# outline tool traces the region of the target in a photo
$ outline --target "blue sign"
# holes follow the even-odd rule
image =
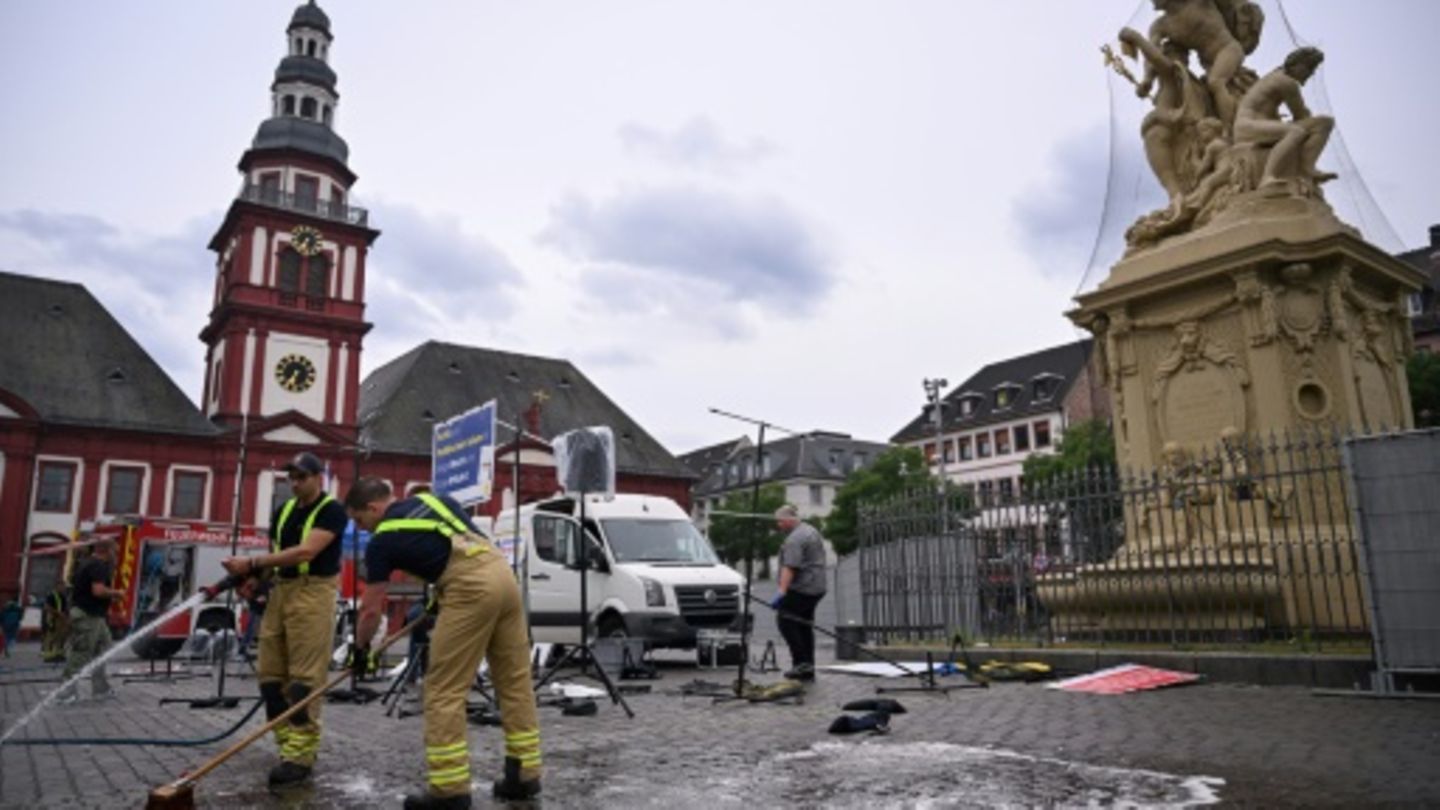
[[[492,401],[436,425],[432,437],[432,479],[434,492],[450,496],[463,505],[469,505],[490,500],[493,481],[496,414],[496,401]]]

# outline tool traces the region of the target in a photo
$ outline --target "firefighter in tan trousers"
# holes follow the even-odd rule
[[[333,645],[338,576],[343,545],[337,541],[349,523],[343,505],[324,491],[324,465],[313,453],[301,452],[286,465],[293,496],[276,511],[271,524],[272,553],[226,559],[222,565],[231,576],[258,576],[274,574],[274,582],[260,629],[257,677],[267,717],[275,717],[325,683]],[[281,761],[269,773],[269,784],[279,788],[305,781],[312,772],[321,739],[320,710],[322,701],[316,701],[274,730]]]
[[[353,660],[363,669],[373,667],[369,648],[385,604],[387,582],[394,571],[401,571],[437,585],[440,614],[431,633],[424,687],[424,715],[428,792],[406,797],[404,808],[469,808],[471,779],[467,738],[466,698],[482,659],[488,659],[490,676],[499,700],[505,740],[504,777],[493,784],[493,797],[504,800],[524,800],[540,793],[541,757],[538,721],[532,681],[526,619],[518,584],[504,557],[479,532],[454,500],[424,492],[398,501],[385,481],[362,477],[347,494],[346,506],[357,525],[372,532],[366,551],[366,587],[362,598]]]

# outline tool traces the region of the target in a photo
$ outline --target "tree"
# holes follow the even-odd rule
[[[723,512],[743,513],[738,515],[715,515],[711,518],[708,534],[711,543],[720,557],[732,565],[743,561],[749,544],[754,541],[753,558],[761,563],[761,578],[768,577],[768,559],[777,554],[784,535],[778,529],[773,519],[762,517],[771,515],[784,504],[784,489],[778,485],[772,484],[761,487],[758,507],[752,503],[752,493],[748,490],[735,492],[725,497],[717,510]]]
[[[1407,369],[1412,407],[1415,419],[1415,424],[1419,427],[1440,427],[1440,354],[1429,352],[1416,352],[1407,363]]]
[[[1116,462],[1115,445],[1113,431],[1107,422],[1098,419],[1079,422],[1067,427],[1053,454],[1033,454],[1024,461],[1023,475],[1027,484],[1037,484],[1065,473],[1077,473],[1093,468],[1112,468]]]
[[[824,524],[824,535],[830,540],[838,554],[845,554],[855,550],[858,544],[859,507],[863,503],[872,502],[912,490],[935,486],[935,478],[929,474],[929,466],[920,450],[912,447],[897,447],[884,452],[868,467],[853,472],[837,492],[832,510]]]

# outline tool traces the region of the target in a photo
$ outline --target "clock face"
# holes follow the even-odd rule
[[[280,359],[275,368],[275,377],[280,386],[290,392],[299,393],[306,391],[314,384],[316,377],[316,368],[310,359],[300,354],[288,354]]]
[[[319,230],[307,225],[300,225],[293,229],[291,235],[291,244],[301,254],[307,256],[314,256],[320,252],[323,236]]]

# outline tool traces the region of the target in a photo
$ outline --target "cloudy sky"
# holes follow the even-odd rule
[[[1125,183],[1105,206],[1111,139],[1130,146],[1144,105],[1102,69],[1097,49],[1124,25],[1148,26],[1149,0],[677,0],[385,2],[330,0],[340,92],[337,129],[350,143],[356,198],[384,233],[371,253],[366,371],[429,338],[571,359],[675,453],[736,435],[739,427],[706,413],[711,405],[800,429],[825,428],[885,440],[918,412],[927,375],[959,382],[987,362],[1078,338],[1062,314],[1086,273],[1103,210],[1128,221],[1151,192]],[[194,398],[199,396],[213,260],[204,248],[240,183],[235,164],[270,107],[268,88],[294,0],[4,0],[0,11],[0,269],[85,282]],[[1299,39],[1324,47],[1328,60],[1311,101],[1338,116],[1344,147],[1322,161],[1346,174],[1334,197],[1374,241],[1390,249],[1421,246],[1440,213],[1435,77],[1440,75],[1440,4],[1431,0],[1289,0],[1283,10]],[[1267,71],[1292,43],[1276,0],[1265,0],[1269,21],[1256,68]],[[1096,252],[1102,262],[1119,248],[1112,228]]]

